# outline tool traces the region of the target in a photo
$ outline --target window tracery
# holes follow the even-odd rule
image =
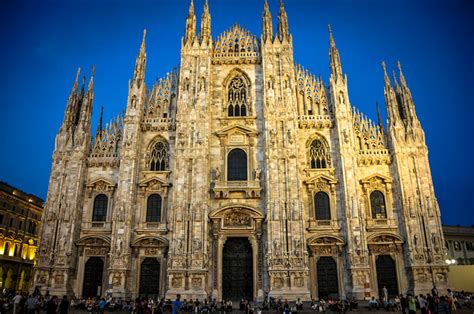
[[[94,200],[93,213],[92,221],[96,221],[101,222],[106,220],[108,202],[108,198],[105,194],[100,194],[96,196]]]
[[[314,196],[315,216],[316,220],[329,220],[331,219],[329,197],[327,193],[323,192],[316,192]]]
[[[309,148],[309,155],[310,167],[313,169],[327,168],[329,165],[329,156],[328,151],[326,147],[322,141],[318,139],[314,140],[313,140]]]
[[[168,170],[168,144],[162,141],[158,141],[153,147],[150,154],[150,170],[153,171],[163,171]]]
[[[146,222],[160,222],[161,220],[162,199],[160,195],[157,194],[153,194],[148,197],[147,204]]]
[[[243,77],[242,76],[238,76],[233,78],[230,82],[228,86],[228,99],[227,97],[228,105],[228,116],[246,116],[249,111],[248,104],[248,87]]]
[[[234,149],[229,152],[228,156],[227,171],[228,169],[227,178],[228,181],[247,181],[248,177],[247,170],[247,155],[245,151],[241,149]]]
[[[384,195],[381,191],[375,190],[370,194],[370,201],[372,212],[372,218],[375,219],[383,219],[387,218],[386,208]]]

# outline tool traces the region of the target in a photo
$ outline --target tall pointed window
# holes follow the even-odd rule
[[[154,146],[151,152],[150,159],[150,170],[153,171],[163,171],[168,170],[168,145],[162,141],[158,141]]]
[[[377,190],[374,190],[370,195],[370,201],[372,213],[372,218],[375,219],[383,219],[387,218],[386,211],[385,201],[383,193]]]
[[[247,154],[241,149],[234,149],[229,152],[228,156],[227,165],[227,181],[247,181]]]
[[[331,220],[330,213],[329,196],[324,192],[317,192],[314,197],[315,211],[315,216],[316,220]]]
[[[228,110],[228,116],[247,116],[248,111],[248,87],[243,77],[237,76],[232,79],[229,84],[228,89],[228,96],[227,100]]]
[[[92,221],[99,221],[97,222],[105,221],[106,219],[107,214],[108,198],[105,194],[100,194],[95,197],[94,201],[93,214]]]
[[[160,195],[156,194],[153,194],[148,197],[147,204],[147,208],[146,221],[149,222],[160,222],[161,220],[162,199]]]
[[[327,149],[321,140],[315,139],[311,144],[309,150],[309,156],[310,166],[312,169],[327,168],[329,163],[329,158]]]

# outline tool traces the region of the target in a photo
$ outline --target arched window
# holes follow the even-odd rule
[[[383,193],[377,190],[374,190],[370,195],[370,201],[372,212],[372,218],[375,219],[382,219],[387,218],[385,202]]]
[[[147,204],[147,208],[146,221],[149,222],[159,222],[161,221],[161,217],[162,199],[160,195],[156,194],[153,194],[148,197]]]
[[[329,159],[327,150],[325,146],[321,140],[315,139],[311,144],[309,150],[309,154],[310,166],[312,169],[327,168]]]
[[[227,171],[227,181],[247,181],[247,156],[245,152],[241,149],[234,149],[228,153]]]
[[[248,93],[248,87],[243,77],[238,76],[233,78],[230,82],[228,86],[228,99],[227,97],[228,105],[228,116],[246,116],[248,111],[248,105],[247,101]]]
[[[315,212],[315,216],[316,220],[330,220],[331,218],[330,212],[329,197],[326,192],[317,192],[314,196]]]
[[[93,210],[93,214],[92,221],[105,221],[106,219],[108,202],[108,198],[105,194],[100,194],[95,197]]]
[[[154,145],[150,155],[150,170],[153,171],[164,171],[168,169],[168,146],[165,142],[159,141]]]

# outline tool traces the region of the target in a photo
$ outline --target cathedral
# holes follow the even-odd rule
[[[319,297],[359,298],[380,297],[385,286],[390,296],[400,293],[426,293],[435,285],[441,292],[448,286],[444,241],[428,158],[424,132],[416,114],[413,99],[401,67],[390,76],[382,62],[387,123],[375,122],[351,105],[348,84],[332,32],[329,27],[329,79],[325,81],[294,62],[292,38],[284,5],[281,0],[274,32],[271,12],[265,0],[262,17],[262,32],[259,38],[236,23],[217,37],[212,37],[210,8],[206,0],[198,29],[194,4],[191,0],[181,47],[179,67],[149,86],[145,84],[146,64],[145,30],[129,85],[125,112],[104,125],[101,117],[96,130],[92,132],[91,119],[94,96],[94,70],[88,82],[77,73],[56,140],[33,285],[52,294],[85,297],[97,295],[130,298],[141,296],[174,298],[178,293],[184,298],[249,299],[257,301],[267,297],[308,300]]]

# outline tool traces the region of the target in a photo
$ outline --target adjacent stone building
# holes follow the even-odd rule
[[[465,265],[474,265],[474,226],[469,227],[463,226],[458,226],[444,225],[442,226],[445,239],[445,243],[447,250],[447,258],[450,262],[450,264]]]
[[[329,43],[330,77],[325,81],[294,62],[292,38],[284,5],[280,2],[277,29],[274,33],[271,13],[265,1],[262,19],[262,35],[258,37],[236,24],[217,37],[211,36],[211,15],[206,1],[197,35],[194,5],[191,0],[182,44],[180,67],[149,87],[145,82],[146,62],[145,33],[136,61],[124,115],[103,126],[102,119],[93,135],[91,128],[91,115],[94,96],[92,75],[87,86],[80,87],[78,73],[67,104],[63,123],[57,135],[34,284],[57,294],[84,296],[109,293],[118,297],[155,296],[173,297],[179,293],[185,298],[239,298],[261,299],[266,294],[289,299],[334,296],[377,297],[384,285],[391,295],[401,292],[427,293],[434,283],[441,289],[446,287],[448,270],[439,210],[432,181],[424,133],[416,114],[410,90],[399,65],[399,76],[390,79],[383,64],[385,101],[388,117],[387,128],[373,122],[350,104],[348,83],[331,30]]]
[[[28,291],[33,268],[38,240],[38,235],[40,231],[43,208],[43,200],[36,196],[24,192],[3,182],[0,182],[0,290],[4,289],[18,291]]]

